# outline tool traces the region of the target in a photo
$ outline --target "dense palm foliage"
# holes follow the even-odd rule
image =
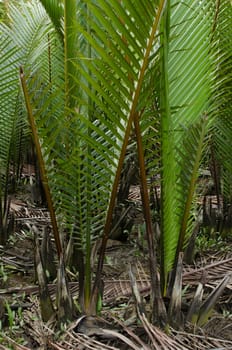
[[[128,146],[132,139],[136,141],[144,212],[150,256],[150,267],[155,301],[159,297],[154,290],[160,288],[156,257],[161,256],[161,271],[162,293],[166,294],[168,275],[177,262],[179,253],[183,250],[192,229],[194,221],[194,194],[202,153],[210,144],[211,126],[215,135],[212,139],[224,174],[223,190],[230,201],[231,185],[231,175],[230,146],[231,124],[229,119],[231,94],[231,55],[229,45],[231,34],[231,1],[196,0],[186,1],[105,1],[69,0],[63,1],[37,0],[29,2],[21,1],[9,8],[10,21],[1,24],[0,90],[1,134],[0,162],[1,170],[1,220],[6,212],[9,168],[24,152],[23,146],[28,141],[27,112],[35,122],[36,128],[33,132],[34,141],[37,141],[37,154],[41,148],[43,159],[43,180],[49,184],[50,212],[54,209],[59,231],[56,235],[59,251],[65,249],[64,238],[68,237],[72,243],[74,256],[78,256],[77,267],[80,281],[85,287],[83,309],[93,312],[100,287],[100,279],[106,243],[110,235],[113,214],[120,177]],[[149,200],[147,179],[151,186],[159,173],[161,179],[161,246],[155,246]],[[96,278],[91,295],[91,247],[102,236],[102,242]],[[19,79],[19,69],[20,65],[23,91]]]
[[[231,127],[231,110],[230,112],[232,86],[231,79],[231,51],[229,48],[229,39],[231,36],[231,31],[229,22],[224,19],[232,15],[232,6],[227,6],[226,2],[222,1],[221,4],[220,9],[217,14],[217,29],[214,34],[214,43],[220,42],[221,44],[218,48],[217,56],[219,60],[215,74],[216,74],[213,95],[214,96],[213,111],[214,115],[216,115],[214,129],[214,137],[212,143],[213,155],[214,153],[219,167],[217,174],[215,172],[215,182],[222,182],[219,185],[218,191],[223,194],[224,199],[226,200],[227,204],[231,203],[231,184],[232,186],[231,177],[231,163],[230,159],[231,151],[230,133]]]

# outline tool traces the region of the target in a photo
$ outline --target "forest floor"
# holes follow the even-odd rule
[[[39,291],[34,266],[34,247],[33,226],[36,226],[41,235],[45,227],[50,227],[49,216],[45,208],[33,205],[29,199],[29,193],[22,193],[12,199],[11,208],[15,216],[15,229],[4,247],[0,246],[0,349],[15,349],[19,350],[38,349],[100,349],[117,349],[124,350],[129,349],[162,350],[207,349],[232,349],[232,237],[201,237],[198,241],[198,251],[191,265],[184,265],[182,280],[183,289],[182,296],[182,316],[185,317],[198,286],[203,283],[203,293],[202,304],[224,278],[228,275],[228,282],[217,301],[207,322],[200,327],[185,322],[177,331],[170,327],[169,332],[164,332],[152,325],[149,320],[150,306],[150,279],[148,271],[148,258],[146,241],[143,237],[143,225],[135,224],[127,242],[123,243],[115,240],[109,240],[107,247],[103,273],[104,287],[103,304],[101,317],[80,317],[62,329],[57,330],[55,326],[55,318],[48,323],[44,323],[41,318],[39,302]],[[129,271],[133,271],[136,281],[136,285],[144,307],[144,311],[140,312],[136,309],[137,303],[132,291],[132,284]],[[78,297],[78,288],[77,277],[69,270],[68,274],[70,290],[74,300]],[[49,283],[49,292],[55,304],[56,294],[56,279]]]

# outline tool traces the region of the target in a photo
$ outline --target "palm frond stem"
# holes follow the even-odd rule
[[[140,172],[141,194],[143,207],[143,211],[146,225],[146,232],[148,244],[149,256],[149,264],[151,279],[151,295],[152,317],[154,324],[165,326],[167,321],[166,309],[162,298],[161,293],[160,284],[158,276],[157,255],[156,248],[154,244],[154,235],[152,226],[152,222],[148,189],[146,176],[145,161],[142,140],[141,132],[139,122],[139,116],[137,112],[134,117],[134,122],[136,138],[137,146],[139,168]]]
[[[77,92],[78,87],[73,78],[76,76],[76,68],[73,61],[76,55],[76,41],[77,37],[75,28],[76,24],[77,3],[76,0],[65,0],[64,5],[64,43],[65,65],[65,94],[66,114],[68,110],[75,108]]]
[[[90,298],[91,292],[91,226],[91,204],[89,200],[87,200],[87,205],[86,209],[87,215],[86,214],[87,219],[86,230],[86,248],[85,253],[86,251],[85,266],[85,287],[84,296],[85,310],[89,309]],[[92,120],[93,102],[90,96],[88,96],[88,118],[91,123]],[[91,182],[92,180],[90,175],[87,179],[86,188],[87,186],[87,192],[91,194]],[[87,47],[87,51],[88,59],[92,58],[92,51],[91,46],[88,42]],[[88,157],[87,164],[87,173],[91,174],[91,162],[90,157]],[[92,155],[92,147],[88,142],[87,151],[88,155]],[[91,36],[90,20],[87,23],[87,31]],[[87,3],[86,7],[87,19],[90,15],[89,7]],[[90,127],[88,127],[88,136],[91,137],[92,131]],[[92,88],[91,84],[89,81],[88,87],[91,92]],[[91,72],[89,69],[88,74],[91,78]]]
[[[147,69],[150,56],[153,47],[154,41],[161,19],[164,9],[166,5],[166,0],[161,0],[156,12],[148,40],[143,59],[132,101],[130,113],[128,119],[124,137],[119,160],[113,185],[111,193],[109,205],[106,218],[100,251],[96,275],[93,287],[92,294],[91,309],[96,303],[97,297],[102,270],[106,246],[110,232],[113,213],[114,208],[117,195],[118,186],[127,148],[132,126],[137,108],[146,70]]]
[[[33,115],[32,108],[29,95],[27,88],[26,83],[24,72],[22,67],[20,67],[20,79],[23,92],[26,106],[28,114],[29,123],[32,131],[32,135],[38,159],[40,171],[42,182],[44,189],[48,207],[51,218],[52,228],[53,226],[53,232],[55,240],[57,251],[59,258],[62,252],[62,246],[59,234],[59,232],[55,212],[49,185],[44,162],[42,154],[41,148]]]
[[[161,238],[162,253],[161,254],[161,270],[163,295],[165,295],[166,291],[167,276],[168,272],[164,260],[164,250],[165,248],[164,237],[166,229],[166,222],[169,221],[174,222],[173,217],[174,213],[172,205],[174,200],[170,194],[175,183],[174,153],[174,149],[173,122],[171,117],[171,113],[169,93],[169,73],[168,64],[170,20],[170,1],[168,1],[163,16],[161,23],[161,93],[160,97],[161,111],[161,162],[162,174],[161,176],[163,180],[161,183],[161,215],[162,219],[161,228],[162,233]]]

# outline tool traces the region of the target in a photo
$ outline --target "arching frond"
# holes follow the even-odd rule
[[[189,126],[193,123],[199,121],[202,116],[208,108],[211,89],[212,77],[211,78],[213,68],[209,53],[210,49],[210,39],[212,27],[214,4],[209,1],[203,1],[200,5],[199,1],[192,1],[188,3],[171,1],[169,10],[170,22],[170,28],[166,30],[167,23],[164,23],[163,30],[168,32],[162,42],[161,53],[161,70],[161,81],[163,81],[161,88],[161,153],[162,181],[161,185],[162,213],[162,235],[163,255],[162,264],[164,277],[164,281],[172,266],[177,246],[178,238],[181,231],[181,224],[183,217],[184,208],[183,204],[186,196],[186,186],[189,187],[185,182],[181,181],[181,174],[183,166],[182,160],[184,160],[187,154],[191,157],[191,142],[194,141],[190,138],[184,143],[189,142],[190,149],[182,148],[183,155],[178,150],[186,136]],[[197,138],[194,142],[198,143]],[[189,167],[188,163],[185,167]]]

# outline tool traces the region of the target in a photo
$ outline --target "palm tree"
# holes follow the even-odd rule
[[[194,222],[194,194],[202,153],[208,144],[209,129],[217,116],[218,104],[214,99],[215,93],[214,84],[218,81],[216,96],[223,95],[229,83],[221,83],[221,77],[224,73],[224,65],[215,75],[215,70],[222,61],[221,49],[230,65],[228,49],[219,39],[224,25],[230,23],[231,5],[229,1],[193,0],[187,3],[180,1],[139,1],[67,0],[63,1],[41,0],[10,6],[11,21],[8,26],[1,24],[2,44],[1,67],[5,67],[7,74],[1,69],[2,86],[1,93],[1,123],[7,130],[2,137],[5,147],[1,151],[1,169],[7,175],[14,127],[19,115],[26,115],[17,72],[21,64],[21,78],[24,96],[35,141],[40,158],[42,177],[47,186],[47,197],[53,220],[53,227],[59,255],[63,256],[65,234],[71,240],[75,255],[77,255],[82,308],[84,312],[94,313],[101,290],[101,275],[106,244],[111,232],[112,220],[121,173],[131,135],[136,140],[144,214],[146,225],[152,286],[153,320],[158,323],[166,323],[166,312],[162,299],[167,293],[168,278],[173,268],[174,272],[171,282],[173,286],[179,253],[183,251],[191,233]],[[153,179],[159,173],[161,178],[161,246],[155,245],[148,191],[148,179]],[[102,237],[98,267],[93,281],[90,259],[92,245]],[[157,256],[161,256],[160,277],[158,270]],[[6,187],[5,174],[2,178],[2,188]],[[10,96],[12,104],[5,102]]]

